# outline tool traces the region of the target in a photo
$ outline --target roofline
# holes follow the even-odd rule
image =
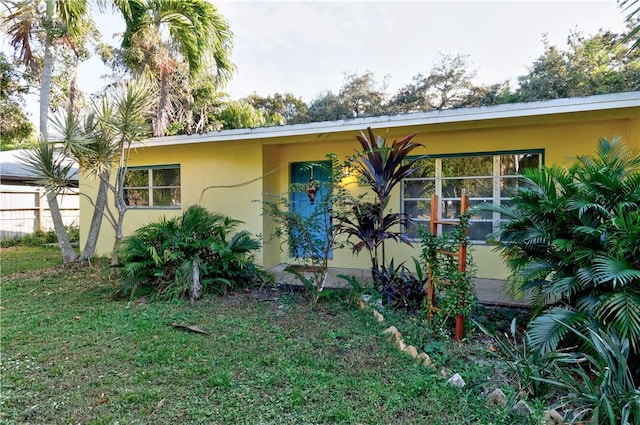
[[[278,137],[297,136],[321,133],[330,133],[358,131],[368,127],[375,129],[434,124],[453,123],[557,114],[640,107],[640,91],[636,91],[575,98],[568,98],[522,103],[505,104],[489,106],[462,108],[394,115],[390,115],[334,121],[244,129],[224,130],[198,134],[169,136],[148,139],[135,143],[133,147],[143,147],[160,146],[253,139],[265,139]]]

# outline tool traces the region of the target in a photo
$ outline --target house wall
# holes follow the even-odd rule
[[[140,148],[132,151],[129,166],[149,166],[179,164],[181,175],[181,209],[169,208],[150,208],[129,209],[126,214],[123,229],[124,236],[130,235],[139,227],[164,217],[170,218],[179,215],[191,205],[200,204],[210,211],[227,215],[244,222],[241,227],[256,235],[262,234],[261,209],[259,202],[262,192],[262,184],[260,180],[262,173],[262,156],[261,147],[254,142],[224,142],[216,143]],[[109,223],[104,219],[96,251],[99,256],[111,253],[114,237],[114,232]],[[81,241],[84,241],[89,228],[92,210],[90,203],[86,200],[81,200],[82,217],[80,230],[81,234]],[[82,175],[79,188],[93,198],[97,190],[97,182]],[[261,252],[256,261],[263,263]],[[108,201],[113,207],[113,198]]]
[[[262,235],[265,243],[256,260],[266,267],[289,261],[285,241],[272,239],[273,223],[268,217],[263,217],[260,200],[264,194],[286,192],[289,182],[289,166],[291,162],[323,160],[330,151],[342,158],[353,154],[360,146],[355,138],[357,131],[294,136],[286,136],[229,141],[139,148],[132,152],[130,166],[177,164],[181,165],[182,210],[170,209],[132,209],[127,212],[124,229],[125,235],[131,234],[136,228],[164,216],[171,217],[179,214],[190,205],[199,203],[211,211],[225,214],[245,222],[243,227],[256,235]],[[418,133],[414,140],[425,145],[414,153],[428,155],[487,152],[532,149],[544,149],[546,165],[556,164],[569,165],[577,155],[594,154],[599,137],[621,135],[631,147],[640,148],[640,120],[638,109],[606,111],[459,123],[439,124],[388,129],[389,140],[401,138],[412,132]],[[502,261],[489,245],[476,244],[473,248],[479,278],[492,279],[504,279],[508,276]],[[349,249],[335,250],[331,266],[368,269],[371,264],[366,253],[354,257]],[[387,247],[387,258],[395,257],[397,262],[419,255],[418,248],[390,242]],[[105,220],[97,250],[101,254],[108,253],[113,242],[113,232]],[[92,211],[89,202],[82,200],[81,238],[86,235]],[[96,183],[82,177],[80,186],[83,193],[94,194]],[[393,211],[400,211],[400,190],[395,190],[390,205]],[[352,179],[349,186],[356,194],[367,190]],[[375,130],[376,134],[384,135],[386,130]]]
[[[544,149],[545,164],[570,165],[577,156],[593,154],[601,137],[611,138],[616,135],[622,136],[629,145],[640,149],[640,119],[632,117],[613,119],[609,116],[565,117],[564,121],[556,122],[552,119],[540,120],[523,125],[520,120],[506,120],[496,127],[486,127],[484,122],[461,129],[444,128],[434,131],[429,127],[389,129],[388,140],[399,139],[413,132],[418,133],[413,140],[425,146],[416,150],[415,154],[437,155],[444,154],[489,152],[536,149]],[[356,132],[325,137],[320,143],[316,140],[298,142],[284,139],[278,149],[278,159],[283,166],[278,171],[279,183],[271,185],[281,192],[285,192],[289,179],[289,166],[290,162],[322,160],[329,151],[335,153],[341,158],[354,153],[360,146],[355,138]],[[475,244],[472,249],[477,269],[477,278],[505,280],[509,275],[501,259],[491,246],[484,244]],[[361,252],[359,256],[353,256],[350,250],[346,248],[335,252],[330,266],[367,269],[371,264],[366,252]],[[396,262],[409,260],[419,255],[419,245],[410,246],[390,242],[387,246],[387,258],[396,257]],[[281,262],[289,262],[287,250],[276,249],[267,243],[264,250],[270,254],[265,255],[265,266],[270,267]],[[393,191],[390,207],[395,211],[399,211],[401,206],[400,189]],[[348,186],[357,193],[367,190],[353,182]],[[375,134],[385,135],[386,131],[375,131]]]

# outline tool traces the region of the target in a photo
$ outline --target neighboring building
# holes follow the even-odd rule
[[[324,160],[327,153],[332,152],[342,158],[351,155],[360,147],[355,136],[368,127],[392,141],[416,132],[415,141],[424,145],[416,154],[428,154],[425,171],[400,185],[390,205],[394,211],[404,211],[419,222],[428,222],[430,194],[434,192],[444,201],[444,215],[454,216],[462,187],[468,190],[472,205],[483,202],[504,203],[517,191],[519,169],[528,166],[572,163],[576,156],[594,153],[599,138],[621,135],[631,147],[640,148],[640,91],[569,99],[428,112],[276,127],[222,131],[203,134],[154,138],[139,144],[131,153],[127,193],[131,207],[126,216],[124,229],[126,236],[142,225],[166,216],[178,215],[190,205],[201,204],[211,211],[225,214],[245,222],[244,228],[264,238],[264,246],[256,261],[268,268],[291,260],[279,244],[268,243],[273,223],[262,214],[260,201],[267,193],[283,193],[305,162]],[[478,270],[478,283],[501,283],[508,275],[500,258],[484,240],[495,224],[492,216],[478,216],[473,219],[470,236],[474,243],[473,251]],[[348,249],[334,251],[332,267],[369,269],[368,255],[354,256]],[[389,243],[387,257],[405,260],[418,255],[418,248]],[[98,253],[107,253],[112,245],[113,233],[106,221],[100,236]],[[92,211],[90,203],[82,199],[81,204],[81,235],[86,234]],[[98,183],[83,177],[80,182],[81,192],[93,196]],[[349,187],[356,193],[366,192],[353,178]]]
[[[0,152],[0,240],[32,233],[36,230],[45,230],[54,229],[45,194],[44,188],[40,186],[37,175],[22,163],[28,152],[23,149]],[[69,226],[79,224],[78,166],[74,165],[69,170],[69,184],[64,195],[59,196],[59,202],[64,223]]]

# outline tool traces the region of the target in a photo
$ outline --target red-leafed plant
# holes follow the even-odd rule
[[[357,254],[363,249],[367,249],[370,255],[372,263],[372,273],[375,281],[381,264],[386,265],[385,250],[385,241],[390,239],[412,245],[407,236],[399,227],[407,218],[401,213],[394,213],[387,210],[392,191],[403,179],[408,177],[416,171],[415,163],[424,157],[409,158],[409,154],[416,148],[423,145],[412,141],[416,134],[411,134],[398,141],[393,141],[391,145],[387,145],[387,138],[374,135],[372,129],[368,128],[366,133],[356,136],[363,149],[353,157],[352,166],[367,183],[375,194],[375,200],[371,202],[364,202],[356,201],[353,208],[353,219],[346,217],[341,218],[341,232],[348,235],[348,240],[352,247],[353,252]],[[353,236],[357,241],[350,240]]]

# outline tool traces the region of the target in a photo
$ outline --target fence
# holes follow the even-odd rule
[[[0,240],[31,234],[37,230],[49,230],[54,228],[44,189],[40,187],[9,185],[0,185]],[[79,225],[79,196],[77,188],[69,188],[65,193],[58,196],[59,205],[64,224],[68,226]]]

